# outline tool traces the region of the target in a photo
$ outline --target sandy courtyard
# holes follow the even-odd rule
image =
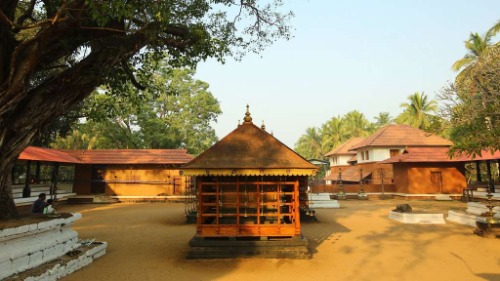
[[[327,280],[399,280],[500,280],[500,240],[482,238],[473,234],[473,228],[449,222],[444,225],[409,225],[388,219],[388,212],[398,204],[409,203],[415,211],[429,211],[447,213],[448,209],[466,210],[466,203],[456,202],[377,200],[363,201],[341,201],[341,209],[318,209],[316,213],[318,222],[302,223],[302,232],[308,238],[314,258],[306,260],[247,258],[208,260],[185,260],[189,241],[195,233],[195,225],[185,223],[184,205],[179,203],[154,203],[99,205],[68,205],[59,207],[59,212],[81,212],[84,218],[74,224],[73,229],[78,232],[81,239],[95,238],[109,243],[108,253],[89,266],[61,279],[66,281],[77,280],[179,280]]]

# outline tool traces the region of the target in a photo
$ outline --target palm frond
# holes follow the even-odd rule
[[[458,71],[464,67],[465,67],[477,61],[477,57],[473,57],[469,55],[467,55],[453,63],[452,67],[450,68],[454,71]]]

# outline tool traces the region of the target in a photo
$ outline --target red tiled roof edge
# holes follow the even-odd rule
[[[356,152],[351,150],[350,149],[357,144],[363,141],[365,139],[361,137],[354,137],[341,144],[323,156],[338,155],[349,155],[356,154]]]
[[[27,160],[53,162],[81,164],[177,164],[181,165],[186,163],[195,158],[184,149],[140,149],[132,150],[120,149],[98,150],[71,150],[55,149],[29,146],[20,155],[18,159],[23,160]],[[112,153],[116,156],[105,158],[104,153]],[[90,157],[84,157],[85,152],[90,152],[85,155]]]

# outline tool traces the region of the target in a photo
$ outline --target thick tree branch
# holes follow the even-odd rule
[[[126,60],[124,59],[122,59],[121,64],[122,68],[127,76],[128,76],[131,82],[134,86],[135,87],[140,90],[146,90],[146,87],[140,84],[135,77]]]

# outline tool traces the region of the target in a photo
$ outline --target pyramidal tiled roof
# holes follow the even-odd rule
[[[201,170],[205,169],[213,171],[219,169],[233,170],[235,174],[240,173],[236,170],[260,170],[266,174],[269,170],[276,169],[295,171],[303,169],[310,171],[316,171],[317,167],[309,162],[263,129],[254,125],[248,114],[249,119],[245,119],[244,123],[240,125],[234,130],[218,142],[190,162],[183,166],[183,170]]]
[[[407,125],[396,124],[392,124],[383,127],[370,136],[364,139],[364,140],[350,148],[352,150],[365,147],[369,147],[410,146],[444,146],[448,147],[454,144],[452,142],[439,136],[429,133]]]
[[[354,137],[339,145],[326,154],[325,155],[325,156],[338,155],[354,155],[357,153],[354,151],[350,150],[351,148],[352,147],[358,143],[365,139],[361,137]]]

